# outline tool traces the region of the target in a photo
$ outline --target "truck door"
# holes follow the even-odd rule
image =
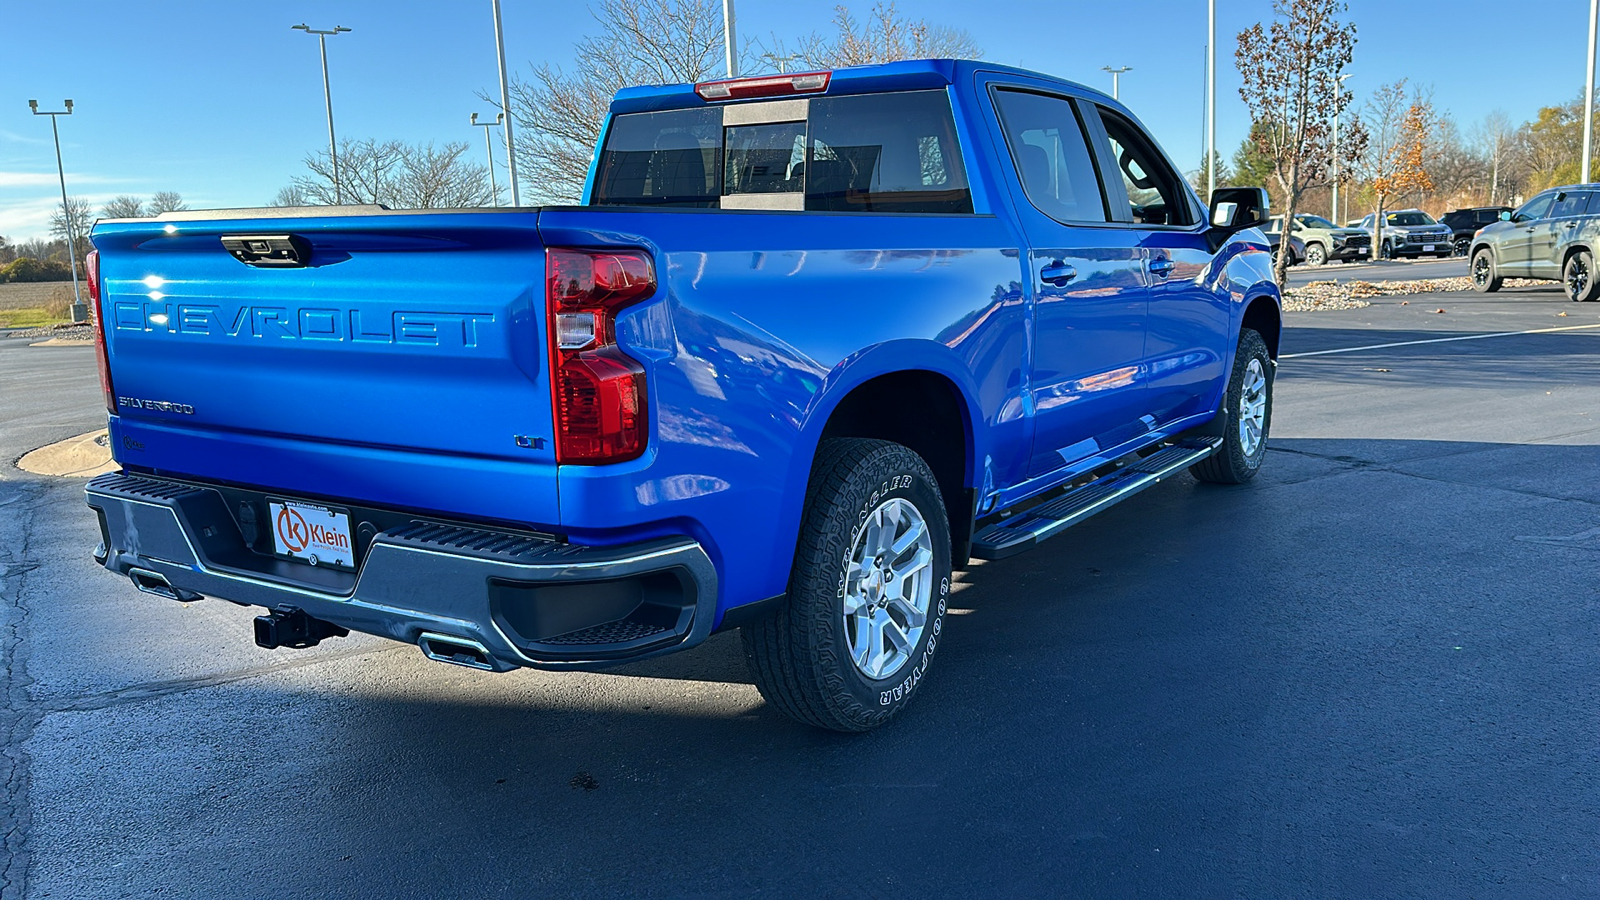
[[[991,90],[1002,140],[1013,164],[1005,174],[1029,247],[1027,255],[1030,282],[1027,288],[1034,324],[1030,390],[1035,426],[1028,476],[1041,475],[1133,439],[1148,430],[1140,365],[1149,297],[1143,281],[1143,258],[1136,233],[1113,225],[1078,109],[1071,98],[1006,84]]]
[[[1512,227],[1506,230],[1499,244],[1496,262],[1497,268],[1502,274],[1510,276],[1529,276],[1531,271],[1531,246],[1536,236],[1549,226],[1544,220],[1548,215],[1556,195],[1556,191],[1548,191],[1537,196],[1514,213],[1510,223]]]
[[[1092,142],[1102,154],[1102,173],[1118,172],[1106,178],[1106,193],[1112,200],[1112,219],[1130,223],[1144,251],[1145,276],[1151,294],[1143,356],[1143,372],[1148,384],[1144,412],[1154,417],[1158,428],[1217,408],[1226,373],[1224,364],[1233,339],[1231,296],[1211,273],[1212,253],[1207,242],[1205,214],[1152,139],[1135,123],[1114,110],[1096,104],[1092,108],[1101,128],[1089,119]]]

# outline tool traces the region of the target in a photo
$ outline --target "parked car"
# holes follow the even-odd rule
[[[1499,206],[1488,206],[1456,209],[1445,214],[1439,221],[1452,229],[1452,245],[1456,256],[1468,256],[1472,239],[1478,230],[1501,219],[1503,213],[1508,214],[1513,211],[1511,207]]]
[[[1436,221],[1427,213],[1417,209],[1386,212],[1380,256],[1385,259],[1402,258],[1417,258],[1424,255],[1447,257],[1454,253],[1450,227]],[[1375,218],[1372,213],[1361,219],[1361,228],[1369,233],[1373,231]]]
[[[1484,292],[1498,291],[1505,277],[1560,279],[1568,299],[1575,301],[1594,301],[1600,293],[1597,287],[1595,254],[1600,245],[1600,184],[1579,184],[1550,189],[1540,193],[1500,221],[1489,224],[1477,233],[1471,244],[1471,276],[1475,289]]]
[[[430,659],[484,670],[593,668],[690,648],[720,629],[740,628],[756,686],[777,710],[821,728],[861,732],[892,719],[918,692],[941,644],[954,567],[1018,553],[1183,469],[1208,482],[1247,482],[1264,462],[1282,316],[1263,235],[1267,198],[1259,188],[1221,188],[1207,210],[1132,112],[1105,94],[1057,78],[987,63],[937,60],[623,90],[613,99],[582,207],[405,211],[358,206],[182,212],[97,223],[88,267],[111,440],[120,469],[88,484],[102,537],[96,558],[144,592],[186,601],[209,595],[269,610],[254,621],[259,646],[300,648],[354,629],[418,645]]]
[[[1318,266],[1333,260],[1344,262],[1356,261],[1369,258],[1371,253],[1371,235],[1357,228],[1343,228],[1322,217],[1309,214],[1296,214],[1294,236],[1304,243],[1304,259],[1309,265]],[[1267,233],[1281,232],[1283,216],[1276,216],[1271,219],[1266,229]]]
[[[1281,217],[1262,226],[1262,230],[1267,239],[1270,250],[1272,263],[1276,264],[1282,244]],[[1295,266],[1305,261],[1307,249],[1305,242],[1298,237],[1291,235],[1289,241],[1290,253],[1289,266]]]

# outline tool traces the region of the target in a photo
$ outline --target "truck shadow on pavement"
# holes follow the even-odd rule
[[[61,896],[166,889],[189,895],[226,895],[243,883],[260,896],[318,896],[340,883],[372,896],[449,893],[469,883],[475,896],[636,894],[640,896],[958,894],[1458,896],[1462,884],[1492,882],[1510,895],[1557,877],[1595,889],[1600,790],[1584,769],[1600,730],[1589,710],[1600,656],[1591,637],[1600,581],[1600,489],[1590,486],[1600,446],[1278,439],[1260,479],[1228,489],[1180,478],[1143,493],[1029,554],[962,573],[933,670],[908,714],[881,731],[854,737],[817,732],[774,714],[747,683],[737,635],[727,634],[688,654],[591,675],[490,675],[377,659],[334,662],[284,683],[243,682],[95,713],[130,751],[114,764],[72,750],[81,719],[55,715],[35,735],[35,846],[92,828],[63,854],[35,853],[34,888]]]

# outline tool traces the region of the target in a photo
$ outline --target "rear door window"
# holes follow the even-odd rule
[[[1557,193],[1549,218],[1558,218],[1569,217],[1584,214],[1588,202],[1589,196],[1588,192],[1572,191]]]
[[[1046,215],[1060,222],[1109,222],[1108,208],[1076,110],[1068,99],[1015,90],[999,90],[996,97],[1007,142],[1026,195],[1033,205]]]

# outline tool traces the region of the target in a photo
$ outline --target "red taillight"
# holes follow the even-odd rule
[[[698,83],[694,86],[697,94],[706,100],[724,100],[753,98],[805,93],[816,93],[826,91],[832,72],[822,71]]]
[[[102,292],[98,251],[90,251],[85,258],[85,274],[90,301],[90,312],[95,335],[97,361],[104,402],[108,413],[115,413],[115,396],[111,380],[104,318],[102,312]]]
[[[644,449],[649,428],[644,368],[621,351],[614,338],[617,311],[652,294],[657,286],[649,255],[638,252],[590,251],[551,248],[547,250],[547,308],[556,456],[558,463],[592,465],[619,462],[638,457]]]

